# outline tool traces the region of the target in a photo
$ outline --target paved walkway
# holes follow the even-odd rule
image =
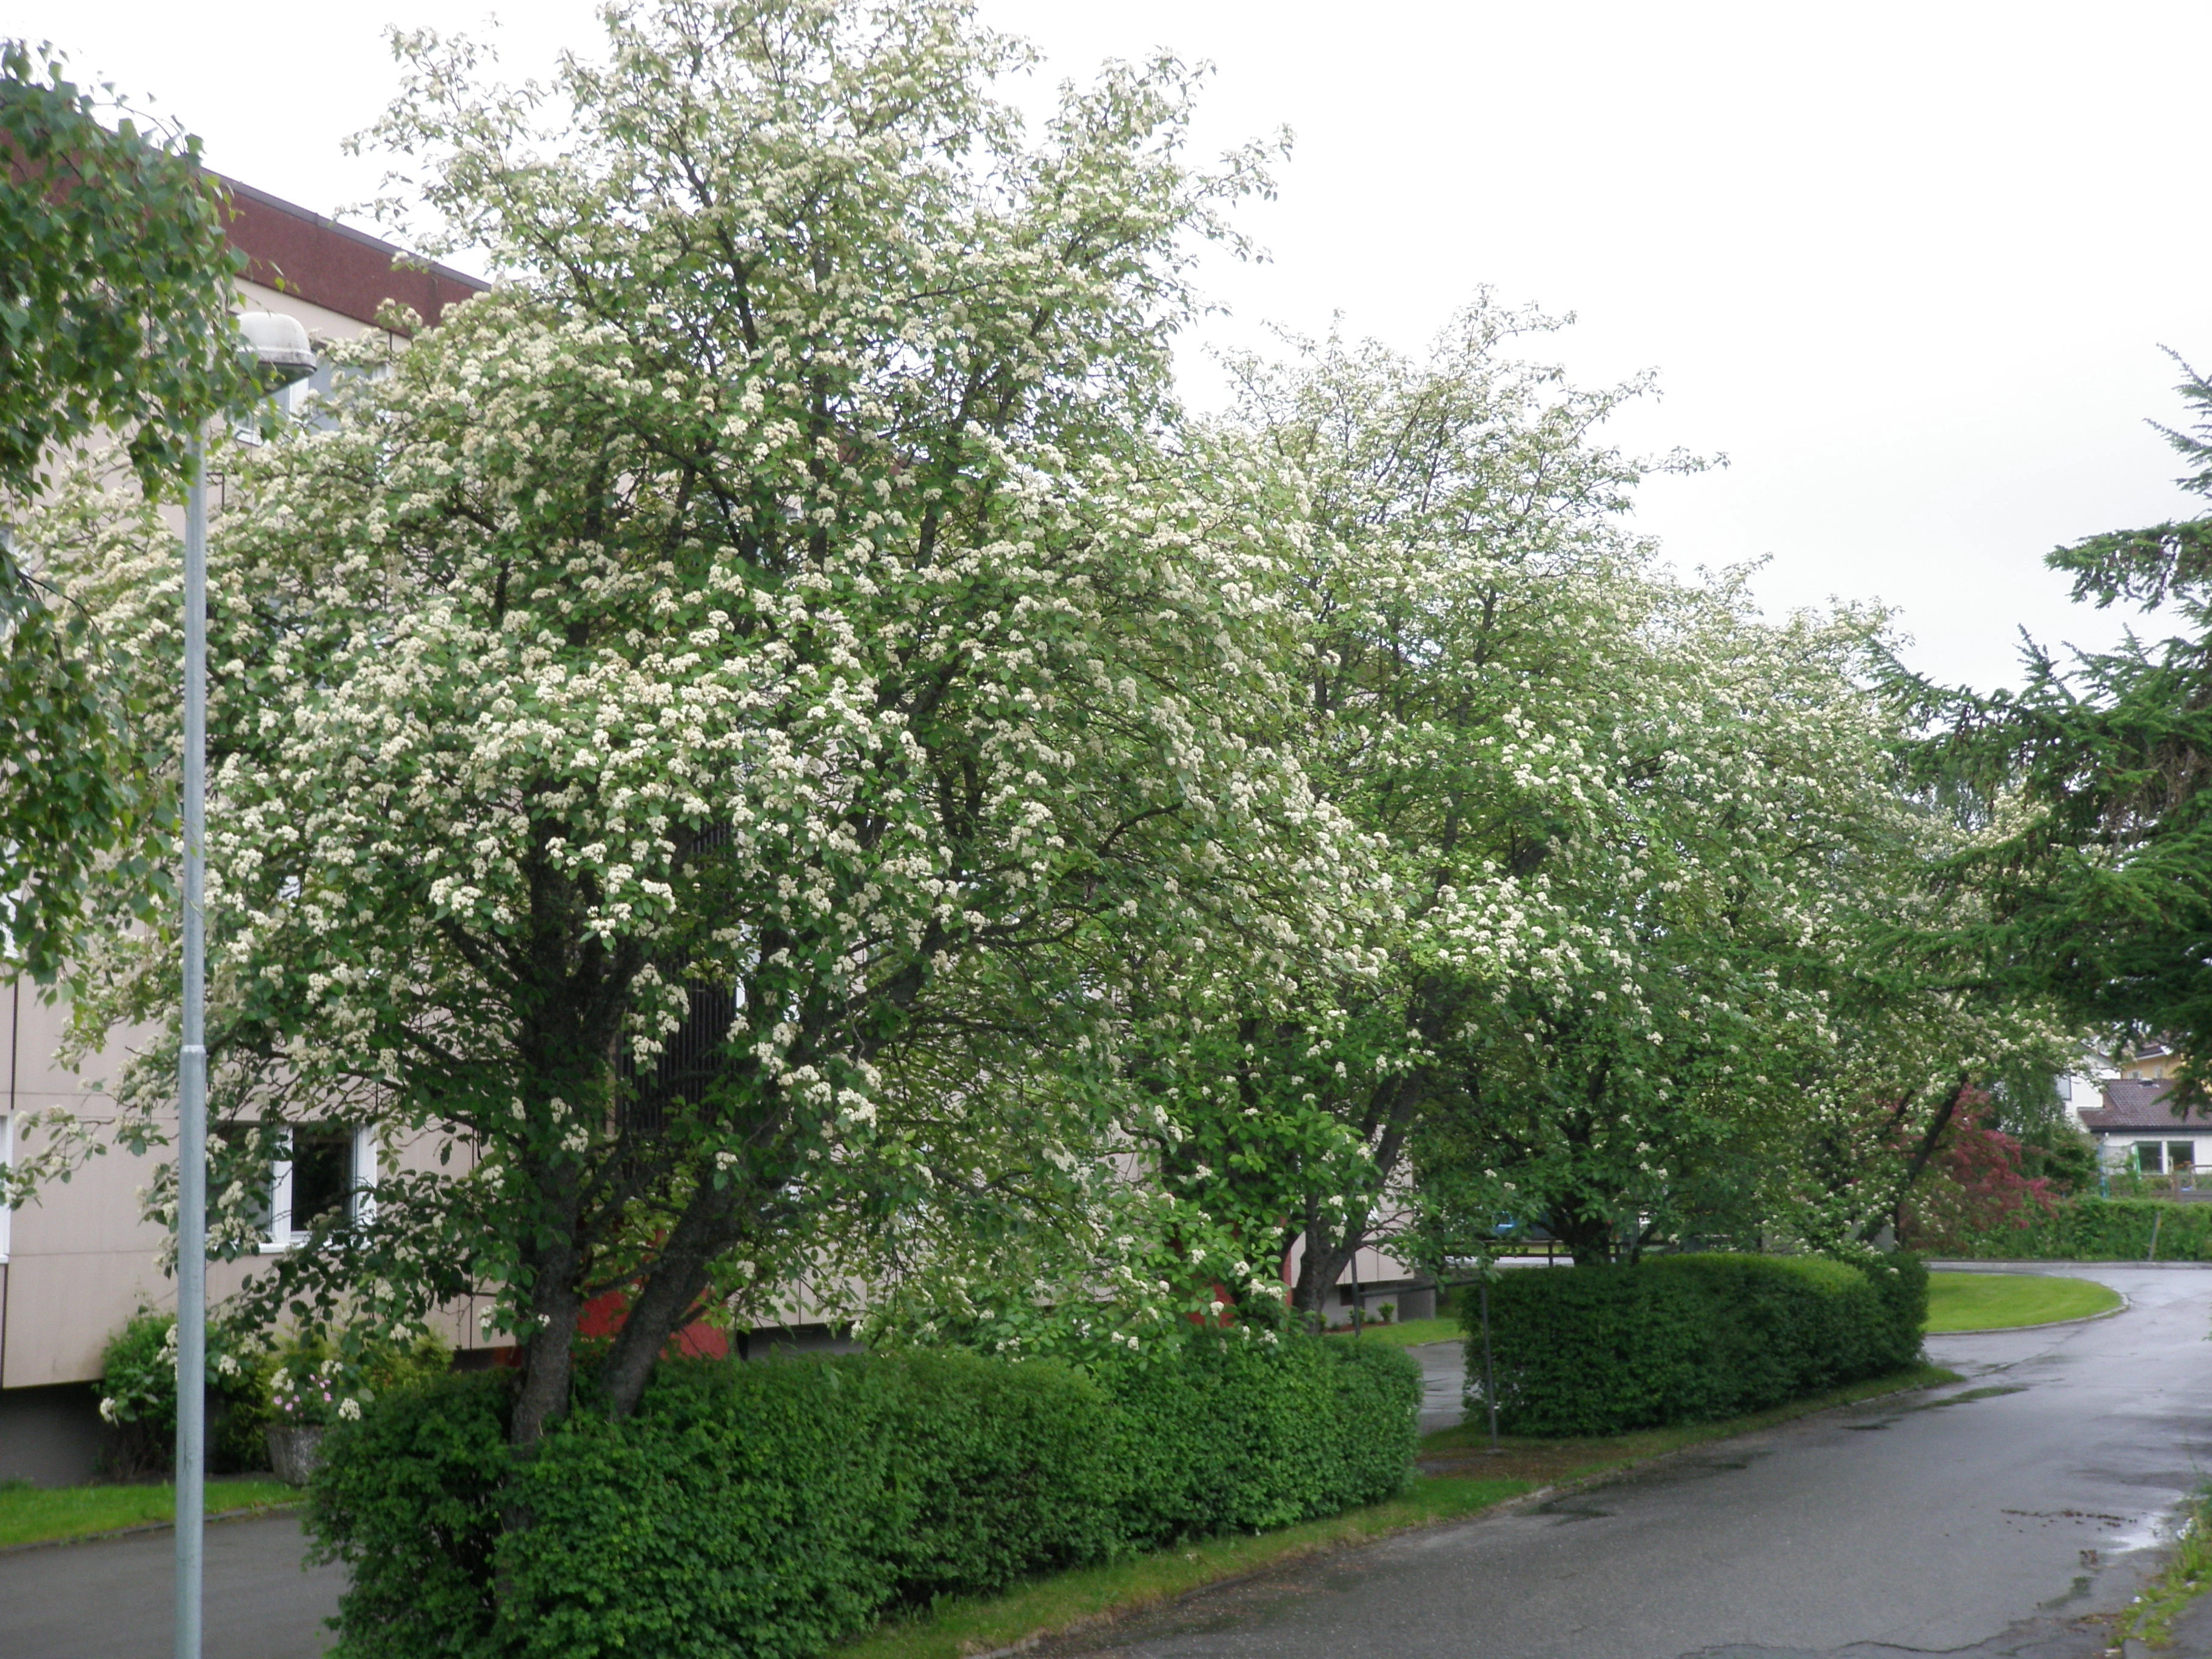
[[[2124,1607],[2166,1541],[2175,1506],[2212,1471],[2212,1273],[2068,1264],[2055,1270],[2098,1279],[2127,1292],[2135,1305],[2115,1319],[2034,1331],[1931,1339],[1930,1354],[1968,1379],[1941,1390],[1824,1414],[1684,1456],[1626,1480],[1524,1511],[1407,1535],[1194,1597],[1149,1619],[1037,1650],[1166,1659],[1896,1659],[1941,1652],[1955,1659],[2092,1659],[2104,1653],[2104,1626],[2084,1617]]]
[[[1414,1346],[1407,1350],[1422,1367],[1424,1390],[1419,1427],[1424,1435],[1458,1425],[1464,1417],[1465,1352],[1463,1341],[1454,1340]]]

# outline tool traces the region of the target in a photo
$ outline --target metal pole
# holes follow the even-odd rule
[[[1352,1325],[1355,1339],[1364,1334],[1363,1319],[1364,1309],[1361,1294],[1358,1262],[1358,1244],[1355,1242],[1352,1252],[1351,1267]]]
[[[1485,1394],[1487,1409],[1492,1453],[1498,1452],[1498,1413],[1492,1350],[1490,1316],[1486,1278],[1480,1282],[1479,1294],[1483,1335]]]
[[[183,974],[178,1157],[178,1401],[175,1468],[175,1659],[201,1659],[205,1437],[205,1125],[207,1073],[204,1026],[204,916],[206,482],[204,443],[196,435],[191,450],[185,550],[185,693],[182,775],[184,854]]]

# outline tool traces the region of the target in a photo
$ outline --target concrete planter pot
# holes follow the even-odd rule
[[[270,1425],[266,1431],[271,1468],[280,1480],[295,1486],[304,1486],[322,1461],[322,1441],[326,1430],[320,1425]]]

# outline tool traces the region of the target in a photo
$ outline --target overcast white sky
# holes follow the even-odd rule
[[[1037,41],[1054,79],[1163,46],[1218,66],[1202,131],[1213,149],[1287,125],[1297,138],[1278,198],[1246,214],[1271,263],[1208,270],[1210,289],[1232,310],[1209,337],[1243,343],[1264,321],[1320,332],[1339,309],[1351,329],[1416,349],[1479,285],[1580,318],[1556,353],[1590,381],[1656,367],[1666,395],[1619,428],[1631,447],[1726,453],[1728,469],[1648,484],[1638,517],[1684,568],[1771,557],[1758,588],[1771,607],[1876,596],[1900,608],[1917,666],[1986,687],[2014,677],[2015,630],[2087,643],[2112,638],[2118,621],[2072,609],[2040,556],[2057,542],[2191,511],[2175,458],[2142,422],[2178,414],[2164,343],[2212,368],[2212,216],[2203,210],[2202,73],[2212,58],[2212,5],[2189,3],[1685,3],[1676,0],[1452,0],[1358,7],[1233,0],[984,0],[985,19]],[[380,167],[340,155],[339,138],[374,118],[395,78],[380,34],[387,23],[480,32],[487,6],[370,0],[331,8],[112,0],[9,0],[0,31],[56,41],[82,75],[145,94],[205,137],[212,166],[323,212],[373,193]],[[583,0],[539,0],[501,12],[505,67],[541,74],[558,46],[592,46],[599,31]]]

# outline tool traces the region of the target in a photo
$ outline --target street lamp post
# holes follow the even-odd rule
[[[206,623],[206,488],[204,442],[197,433],[191,447],[184,558],[183,961],[180,1024],[178,1249],[178,1406],[175,1465],[176,1659],[201,1659],[205,1455],[205,1180],[207,1062],[204,1042],[204,915]],[[252,359],[258,386],[271,392],[313,373],[316,363],[305,329],[295,318],[261,312],[241,315],[240,349]]]

